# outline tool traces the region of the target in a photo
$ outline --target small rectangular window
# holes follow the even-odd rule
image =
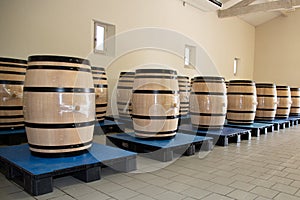
[[[239,58],[234,58],[233,71],[234,76],[236,76],[238,68],[239,60]]]
[[[104,37],[105,33],[105,27],[101,25],[96,25],[95,36],[96,34],[95,41],[95,50],[98,51],[104,51],[104,43],[105,35]]]
[[[185,45],[184,54],[184,66],[187,68],[194,68],[196,65],[196,48],[195,46]]]
[[[97,21],[94,21],[94,52],[97,53],[103,54],[109,56],[113,56],[115,51],[115,26],[113,25]]]
[[[190,49],[186,47],[185,48],[184,63],[185,65],[189,65],[190,63]]]

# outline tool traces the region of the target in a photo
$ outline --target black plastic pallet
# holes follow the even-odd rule
[[[185,133],[193,135],[197,135],[204,136],[212,137],[214,140],[214,144],[221,146],[227,146],[231,142],[235,142],[240,143],[242,139],[246,139],[250,141],[251,139],[251,130],[234,128],[229,127],[225,127],[224,126],[222,130],[198,130],[192,127],[192,125],[183,125],[179,127],[179,131]]]
[[[107,136],[106,141],[106,145],[116,146],[120,148],[139,153],[139,155],[145,156],[159,161],[165,162],[173,160],[176,154],[179,155],[184,155],[189,156],[195,154],[196,150],[200,149],[205,151],[209,151],[213,148],[212,142],[213,138],[207,137],[187,135],[188,134],[177,133],[175,137],[171,139],[161,139],[157,140],[153,139],[141,139],[134,137],[134,133],[121,133],[119,134],[112,134]]]
[[[54,158],[52,157],[44,158],[35,156],[30,153],[29,148],[27,144],[0,148],[0,168],[7,178],[14,181],[22,187],[23,187],[26,192],[34,196],[45,194],[53,191],[53,179],[58,176],[66,176],[71,175],[80,180],[87,182],[98,180],[101,178],[101,167],[107,166],[120,171],[128,172],[136,170],[136,154],[134,153],[111,147],[95,143],[92,146],[88,151],[83,154],[65,157],[58,157]]]

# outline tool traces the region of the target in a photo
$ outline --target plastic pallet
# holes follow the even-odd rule
[[[193,135],[197,135],[206,136],[214,138],[214,144],[221,146],[228,146],[229,142],[237,142],[237,143],[241,142],[242,138],[250,141],[251,139],[251,130],[234,128],[229,127],[225,127],[224,126],[222,130],[206,130],[208,131],[201,130],[197,130],[192,127],[192,125],[183,125],[179,127],[179,131],[189,134]]]
[[[207,137],[187,135],[188,134],[177,133],[175,137],[171,139],[161,139],[157,140],[153,139],[141,139],[134,137],[134,133],[122,133],[118,134],[112,134],[107,136],[106,141],[106,145],[116,146],[127,150],[136,152],[143,156],[144,156],[160,161],[165,162],[174,160],[174,154],[190,156],[195,154],[197,148],[201,148],[201,150],[208,151],[212,150],[212,142],[213,138]]]
[[[290,128],[290,121],[287,119],[275,119],[274,121],[279,123],[279,128],[281,129]]]
[[[0,148],[0,164],[1,170],[7,178],[12,180],[24,188],[25,191],[34,196],[45,194],[53,191],[53,179],[57,176],[63,176],[72,175],[76,178],[85,182],[89,182],[101,179],[100,172],[100,167],[107,166],[113,168],[113,169],[127,172],[136,170],[136,154],[134,153],[111,147],[95,143],[92,146],[86,153],[74,156],[52,158],[43,158],[32,155],[27,144]]]
[[[294,126],[298,125],[299,121],[300,118],[295,116],[291,116],[287,119],[290,121],[290,125],[291,127]]]
[[[246,129],[251,130],[251,135],[253,136],[260,137],[260,134],[267,134],[269,128],[273,129],[273,124],[257,123],[253,123],[248,125],[240,124],[233,124],[225,122],[225,127],[231,127],[235,128]]]
[[[300,122],[300,115],[298,116],[290,116],[290,118],[294,118],[296,120],[296,124],[294,125],[298,125]]]
[[[270,121],[256,120],[255,123],[271,124],[274,126],[268,128],[267,131],[270,132],[279,131],[280,127],[280,124],[282,124],[277,121],[272,120]]]

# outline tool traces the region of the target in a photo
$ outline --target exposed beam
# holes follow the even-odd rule
[[[278,11],[280,12],[281,16],[286,17],[288,16],[287,11],[283,10]]]
[[[292,12],[293,12],[297,9],[294,7],[293,8],[285,10],[281,10],[279,11],[281,14],[281,16],[286,17]]]
[[[257,0],[243,0],[237,3],[231,7],[229,8],[235,8],[247,6]]]
[[[265,11],[276,10],[281,10],[290,9],[294,6],[299,6],[300,4],[300,0],[276,0],[278,1],[273,1],[259,4],[249,5],[244,7],[240,7],[230,8],[223,10],[219,10],[218,13],[218,17],[221,18],[229,17],[247,14],[250,13]]]

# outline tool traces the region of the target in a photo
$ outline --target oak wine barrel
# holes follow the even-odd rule
[[[132,89],[134,80],[135,72],[120,72],[120,74],[117,87],[117,105],[120,119],[121,118],[131,118],[132,110]]]
[[[291,97],[291,91],[289,86],[276,86],[277,92],[277,98],[278,102],[276,114],[276,118],[284,119],[288,118],[290,111],[292,102]]]
[[[7,130],[24,129],[23,103],[23,89],[27,65],[27,61],[13,58],[7,58],[1,57],[0,60],[0,102],[1,100],[0,109],[0,130]]]
[[[84,151],[92,146],[93,135],[95,119],[95,93],[93,80],[89,61],[84,59],[72,57],[49,55],[36,55],[28,57],[28,65],[24,88],[24,109],[25,127],[29,145],[31,152],[45,155],[53,154],[76,153]]]
[[[291,93],[292,103],[290,112],[290,116],[300,116],[300,88],[291,88]]]
[[[239,124],[252,124],[254,121],[255,116],[256,112],[257,102],[257,98],[256,89],[254,81],[250,80],[230,80],[229,83],[227,91],[228,106],[227,111],[227,119],[228,123]]]
[[[190,90],[191,90],[190,86],[189,77],[185,76],[178,76],[178,80],[180,96],[180,116],[186,116],[189,112],[189,104]]]
[[[276,85],[272,83],[256,83],[257,98],[258,104],[257,106],[255,119],[259,121],[271,121],[275,119],[276,112],[277,108],[277,96]]]
[[[102,67],[97,67],[93,66],[92,68],[91,66],[93,78],[94,83],[95,93],[96,118],[98,122],[104,121],[106,115],[108,94],[108,86],[107,77],[105,71],[106,70]]]
[[[177,76],[177,72],[173,70],[163,69],[137,69],[135,75],[133,87],[132,104],[132,114],[135,136],[141,138],[147,138],[162,139],[174,137],[176,134],[178,123],[180,100]]]
[[[201,130],[219,130],[223,128],[225,121],[226,113],[227,109],[227,105],[226,86],[223,77],[203,76],[205,77],[195,77],[190,98],[190,108],[191,122],[194,128]]]

